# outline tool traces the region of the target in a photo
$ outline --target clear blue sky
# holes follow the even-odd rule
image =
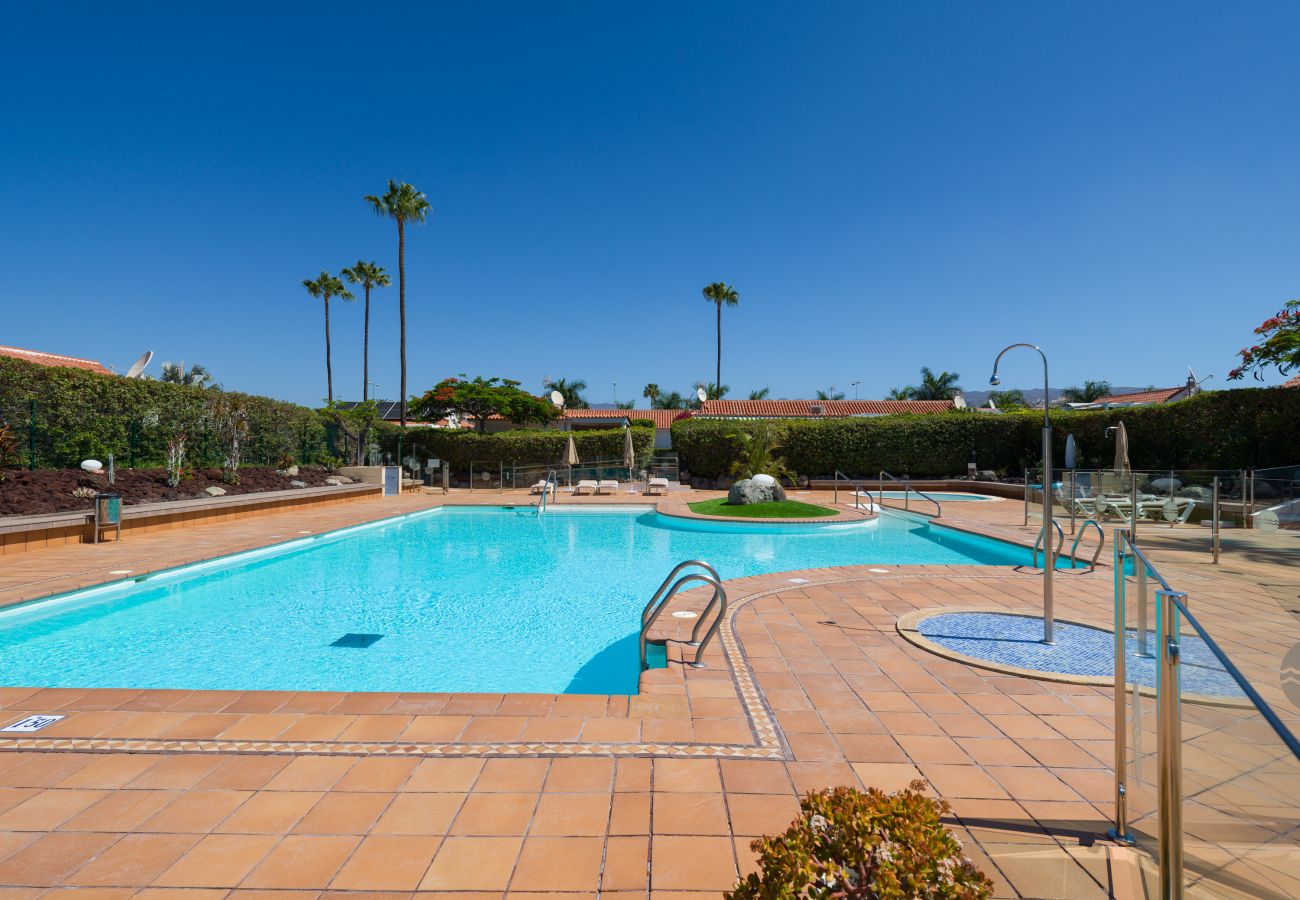
[[[393,177],[414,183],[434,205],[430,223],[407,233],[411,391],[454,373],[514,376],[538,392],[544,375],[586,378],[591,401],[639,395],[646,381],[683,391],[714,372],[714,318],[699,289],[720,278],[740,289],[741,307],[724,312],[723,378],[737,396],[769,384],[773,396],[802,397],[831,383],[869,399],[915,379],[920,365],[959,371],[967,389],[984,389],[993,355],[1010,341],[1039,341],[1051,355],[1054,387],[1098,377],[1123,385],[1180,384],[1189,364],[1219,387],[1254,325],[1300,292],[1300,4],[1286,3],[570,3],[233,5],[29,4],[9,9],[0,38],[0,342],[91,357],[124,368],[143,350],[208,365],[226,386],[315,404],[324,394],[322,315],[300,280],[366,258],[396,268],[396,231],[361,202]],[[372,328],[372,376],[382,397],[397,397],[397,287],[378,293]],[[333,308],[336,393],[360,394],[361,307]],[[1035,359],[1008,359],[1006,383],[1027,387],[1040,383]]]

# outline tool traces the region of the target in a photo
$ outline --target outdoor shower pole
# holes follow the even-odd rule
[[[1043,573],[1043,643],[1054,644],[1054,615],[1053,574],[1056,562],[1055,546],[1052,537],[1052,428],[1049,417],[1050,399],[1048,360],[1042,349],[1030,343],[1017,343],[1004,348],[995,360],[990,385],[999,385],[998,366],[1003,355],[1011,349],[1018,347],[1027,347],[1038,352],[1043,362],[1044,382],[1042,442],[1043,464],[1042,486],[1043,502],[1044,568]]]

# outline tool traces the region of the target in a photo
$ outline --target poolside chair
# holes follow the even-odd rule
[[[615,480],[600,480],[597,484],[596,493],[599,494],[607,490],[613,493],[617,493],[618,490],[619,482]]]
[[[666,494],[669,489],[669,483],[668,478],[658,477],[648,479],[646,493],[648,495],[657,493]]]
[[[579,480],[574,488],[574,495],[582,494],[583,490],[589,490],[593,493],[598,493],[598,482],[595,480]]]
[[[553,497],[557,489],[557,485],[555,481],[540,480],[530,487],[530,494],[542,494],[549,490]]]

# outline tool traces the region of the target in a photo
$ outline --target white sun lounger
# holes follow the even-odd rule
[[[599,483],[594,480],[579,480],[574,489],[574,495],[581,494],[584,489],[588,489],[594,493],[599,493]]]
[[[655,478],[650,478],[647,483],[647,495],[654,493],[661,493],[666,494],[669,488],[669,480],[660,476]]]
[[[596,493],[599,494],[607,490],[617,493],[619,483],[615,480],[600,480],[597,484],[596,489]]]
[[[530,494],[535,494],[544,493],[548,490],[554,495],[557,487],[556,483],[552,481],[540,480],[530,487]]]

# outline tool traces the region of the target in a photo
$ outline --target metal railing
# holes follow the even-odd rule
[[[851,479],[839,470],[835,470],[833,478],[834,504],[838,506],[838,485],[840,480],[846,481],[853,490],[854,504],[855,508],[861,509],[861,494],[866,493],[870,507],[870,491],[864,491],[860,480],[855,480]]]
[[[881,470],[879,480],[881,486],[880,495],[883,505],[883,482],[886,477],[904,488],[904,510],[910,510],[910,493],[914,492],[935,505],[936,509],[936,518],[942,518],[942,507],[939,501],[922,491],[911,486],[909,482],[903,481],[888,472]]]
[[[542,491],[541,498],[537,507],[537,515],[540,516],[546,512],[548,503],[548,496],[553,495],[557,488],[555,477],[555,470],[553,466],[548,468],[542,484]]]
[[[639,640],[640,667],[643,672],[647,667],[647,634],[667,606],[668,601],[686,585],[698,582],[710,585],[714,588],[712,596],[705,608],[697,618],[688,644],[696,648],[693,660],[689,664],[696,668],[706,668],[702,658],[705,649],[718,630],[727,610],[728,599],[720,577],[712,566],[702,560],[688,560],[680,563],[672,570],[643,609]],[[716,606],[719,610],[701,639],[700,633],[710,613]],[[703,568],[704,572],[693,572],[677,577],[679,572],[690,567]]]
[[[1070,556],[1072,569],[1078,566],[1077,551],[1080,543],[1090,524],[1096,530],[1099,537],[1099,542],[1088,565],[1087,569],[1090,573],[1095,570],[1097,561],[1104,547],[1105,539],[1104,532],[1098,522],[1092,519],[1086,519],[1080,527],[1071,546]]]
[[[1152,848],[1159,882],[1149,893],[1170,900],[1181,900],[1189,881],[1198,896],[1288,896],[1269,872],[1272,865],[1295,874],[1300,852],[1300,829],[1294,809],[1295,793],[1281,786],[1300,782],[1300,742],[1191,611],[1187,593],[1174,589],[1131,539],[1126,529],[1116,528],[1113,535],[1114,573],[1115,817],[1109,836],[1118,842]],[[1143,688],[1154,689],[1156,786],[1136,818],[1130,819],[1138,788],[1146,786],[1142,764],[1144,759]],[[1129,567],[1137,590],[1137,628],[1130,631],[1128,600]],[[1208,670],[1225,675],[1208,698],[1203,680],[1186,687],[1182,678],[1204,679]],[[1148,669],[1154,663],[1154,676],[1145,686],[1137,673],[1129,680],[1128,658]],[[1154,629],[1148,629],[1147,579],[1156,581]],[[1184,769],[1184,717],[1191,724],[1187,742],[1192,761]],[[1188,810],[1193,817],[1204,812],[1206,819],[1183,827]],[[1251,722],[1256,715],[1268,727],[1260,729]],[[1184,635],[1179,623],[1185,620],[1192,633]],[[1184,790],[1184,771],[1189,774],[1189,790]],[[1143,827],[1154,815],[1155,829]],[[1136,653],[1128,648],[1135,637]]]
[[[1044,523],[1037,536],[1032,552],[1032,566],[1038,569],[1038,555],[1041,548],[1044,552],[1045,560],[1049,557],[1047,551],[1052,548],[1044,548],[1044,542],[1049,528],[1048,523]],[[1063,529],[1059,521],[1053,518],[1050,524],[1055,527],[1057,538],[1055,551],[1049,555],[1052,560],[1059,558],[1065,538]]]

